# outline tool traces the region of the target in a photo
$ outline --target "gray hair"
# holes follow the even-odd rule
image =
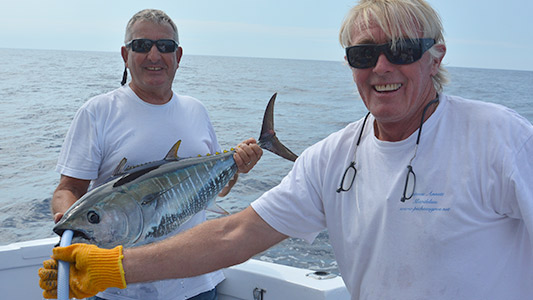
[[[424,38],[434,38],[437,44],[445,44],[442,24],[438,14],[425,0],[360,0],[360,2],[350,10],[345,18],[340,30],[339,37],[340,42],[343,47],[347,47],[352,46],[354,42],[352,38],[354,32],[361,32],[366,31],[372,36],[369,27],[372,22],[375,22],[391,40],[394,46],[396,42],[406,38],[413,39],[419,38],[419,34],[422,32]],[[432,79],[435,89],[441,93],[444,84],[448,83],[447,72],[441,64],[437,73]],[[428,51],[433,58],[442,57],[444,53],[433,47]]]
[[[151,22],[155,24],[169,24],[172,28],[174,32],[174,39],[179,45],[179,37],[177,27],[170,17],[164,12],[160,10],[154,9],[145,9],[140,11],[133,16],[129,21],[126,27],[125,40],[124,42],[127,43],[131,41],[133,32],[132,33],[132,28],[135,23],[139,21],[147,21]]]

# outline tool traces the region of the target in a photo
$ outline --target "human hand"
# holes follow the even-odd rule
[[[70,263],[70,272],[69,297],[80,299],[93,296],[100,292],[105,290],[110,287],[125,288],[126,284],[122,261],[123,257],[122,250],[122,246],[118,246],[112,249],[102,249],[94,245],[80,244],[74,244],[67,247],[58,247],[53,249],[52,259],[43,262],[43,268],[40,268],[38,272],[40,278],[39,285],[43,290],[43,297],[47,299],[57,299],[57,260],[62,260]]]
[[[247,173],[254,167],[261,157],[263,152],[259,146],[254,138],[251,138],[244,141],[238,145],[235,149],[234,159],[238,168],[238,173]]]
[[[227,195],[230,191],[237,181],[238,177],[238,173],[246,173],[250,171],[260,159],[263,152],[253,137],[244,141],[238,145],[235,149],[234,159],[236,164],[238,168],[238,172],[234,176],[228,183],[220,192],[217,196],[223,197]]]
[[[62,213],[58,213],[60,212],[56,213],[55,213],[53,217],[54,221],[55,225],[56,224],[60,221],[64,214]]]

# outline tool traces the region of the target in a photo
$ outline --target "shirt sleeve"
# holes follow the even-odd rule
[[[102,152],[99,146],[98,131],[94,114],[84,105],[79,109],[74,118],[68,131],[60,153],[56,167],[56,171],[63,175],[81,179],[90,180],[94,179],[98,177],[98,170],[102,156]]]
[[[505,194],[509,204],[510,217],[521,219],[525,223],[533,248],[533,158],[533,132],[530,137],[512,158],[505,168],[509,170],[508,183],[508,188]]]
[[[303,239],[310,243],[315,239],[319,232],[326,228],[324,210],[320,191],[322,188],[322,172],[320,172],[319,160],[314,159],[314,153],[318,153],[315,147],[308,149],[297,159],[293,168],[278,186],[265,193],[257,200],[252,203],[252,207],[268,224],[281,233],[289,236]]]

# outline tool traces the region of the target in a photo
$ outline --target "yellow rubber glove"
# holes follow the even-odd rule
[[[122,250],[122,246],[118,246],[112,249],[102,249],[94,245],[82,244],[74,244],[67,247],[58,247],[53,249],[53,254],[52,259],[43,262],[43,268],[39,269],[39,273],[40,279],[39,284],[43,290],[43,297],[47,299],[57,299],[57,260],[62,260],[70,263],[70,284],[69,297],[81,299],[93,296],[111,287],[126,288],[126,284],[122,262],[123,257]]]

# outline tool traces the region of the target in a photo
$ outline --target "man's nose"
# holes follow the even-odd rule
[[[373,69],[375,73],[385,73],[391,71],[391,67],[392,69],[394,66],[387,58],[384,53],[380,53],[380,54],[376,63],[376,64]]]
[[[155,44],[153,44],[149,52],[148,53],[148,59],[150,59],[152,61],[156,61],[160,59],[161,55],[160,51],[157,48]]]

